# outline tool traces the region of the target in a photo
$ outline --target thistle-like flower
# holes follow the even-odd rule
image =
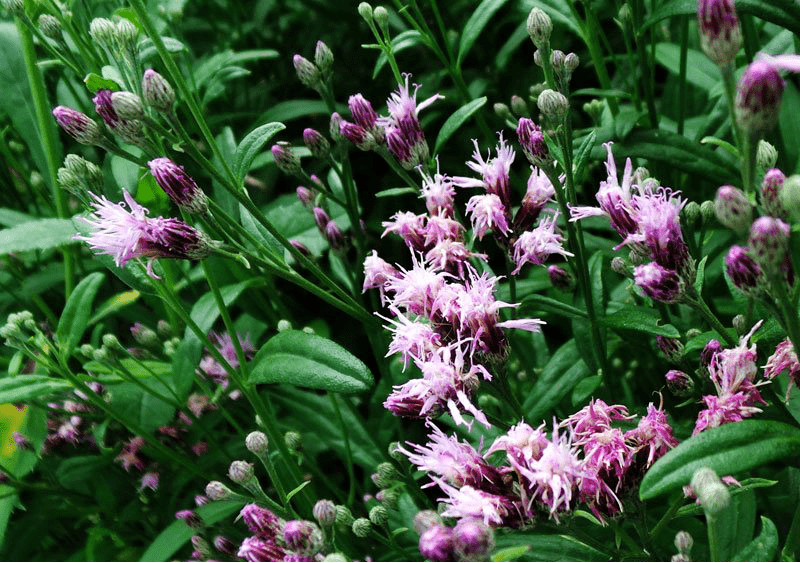
[[[526,263],[537,265],[544,264],[551,254],[558,254],[565,257],[572,257],[572,253],[563,248],[563,236],[556,232],[556,223],[558,216],[558,211],[551,216],[542,218],[534,230],[523,232],[515,242],[513,248],[513,258],[517,267],[512,271],[512,275],[518,274]]]
[[[154,218],[147,217],[148,210],[137,203],[129,193],[122,191],[127,206],[111,202],[104,197],[89,193],[92,200],[93,213],[83,220],[89,225],[91,231],[88,236],[76,235],[75,239],[85,242],[94,250],[113,257],[116,265],[121,268],[132,258],[148,258],[147,271],[151,277],[158,279],[152,268],[154,258],[165,258],[199,260],[210,255],[217,244],[200,231],[177,219],[160,217]]]
[[[193,179],[184,171],[183,167],[177,164],[168,158],[162,157],[147,162],[151,173],[159,185],[179,207],[189,213],[196,214],[205,213],[208,209],[208,198]]]

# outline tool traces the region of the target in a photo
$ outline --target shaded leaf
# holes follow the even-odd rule
[[[7,377],[0,380],[0,404],[13,403],[21,403],[31,399],[45,399],[57,393],[65,391],[72,388],[71,384],[63,380],[42,375],[19,375],[21,376]]]
[[[492,17],[506,2],[506,0],[483,0],[474,11],[467,22],[462,33],[457,56],[457,65],[460,65],[462,61],[477,40],[481,33]]]
[[[46,250],[64,245],[77,243],[73,240],[76,230],[71,219],[46,218],[27,222],[0,231],[0,254],[6,254],[12,252],[21,252],[33,250]]]
[[[261,150],[265,143],[277,133],[285,128],[284,124],[277,122],[263,124],[247,134],[238,146],[234,158],[234,172],[240,181],[242,180],[247,173],[255,157]]]
[[[466,104],[451,114],[442,126],[437,137],[433,153],[434,157],[451,136],[476,112],[488,101],[486,96],[474,100]]]
[[[68,356],[79,343],[87,327],[90,316],[92,312],[94,299],[105,277],[105,273],[95,272],[83,279],[75,288],[66,303],[57,328],[56,335],[62,354]]]

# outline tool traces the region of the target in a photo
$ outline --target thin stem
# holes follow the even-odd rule
[[[677,126],[677,133],[682,136],[684,132],[686,107],[687,87],[687,65],[688,53],[689,17],[684,15],[680,20],[681,29],[680,42],[679,81],[678,119]]]
[[[58,187],[57,175],[58,163],[60,153],[53,121],[50,115],[51,106],[48,102],[43,78],[39,69],[36,64],[36,55],[32,37],[28,28],[17,18],[16,22],[22,48],[26,71],[37,120],[38,129],[47,165],[46,173],[54,198],[58,217],[63,218],[68,217],[66,193]],[[69,297],[74,287],[74,248],[65,247],[62,251],[65,273],[64,279],[65,299]]]
[[[665,526],[671,521],[679,509],[684,503],[684,497],[679,496],[670,506],[666,513],[662,517],[652,529],[649,534],[651,541],[656,539]]]
[[[352,453],[350,443],[348,432],[338,404],[338,400],[337,394],[329,393],[329,397],[333,407],[338,423],[340,426],[344,443],[345,453],[345,463],[349,480],[349,486],[347,500],[347,505],[352,505],[355,499],[355,478]]]
[[[718,332],[729,346],[733,347],[737,344],[735,339],[711,310],[701,296],[696,293],[693,288],[690,291],[686,302],[701,314],[712,328]]]
[[[586,25],[583,27],[585,43],[589,50],[590,57],[601,86],[605,90],[611,90],[612,87],[611,82],[599,44],[599,23],[592,9],[586,8]],[[616,116],[619,111],[619,107],[615,97],[610,96],[606,98],[612,115]]]

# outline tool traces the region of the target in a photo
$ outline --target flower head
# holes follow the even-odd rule
[[[101,140],[103,135],[101,127],[93,120],[81,112],[64,106],[58,106],[51,111],[59,126],[68,134],[78,142],[85,145],[95,145]]]
[[[437,156],[437,172],[430,176],[423,171],[422,166],[417,168],[422,178],[421,196],[425,199],[427,211],[431,215],[443,215],[448,217],[453,215],[453,201],[455,194],[455,190],[452,179],[449,176],[439,173],[439,162]]]
[[[207,197],[194,180],[184,171],[183,167],[177,164],[168,158],[158,158],[148,162],[151,173],[159,185],[176,204],[189,213],[198,214],[205,213],[208,208]]]
[[[734,0],[699,0],[697,10],[697,14],[702,48],[706,55],[719,66],[722,67],[732,63],[742,43],[742,36],[735,7]]]
[[[569,258],[574,255],[563,248],[563,236],[556,232],[556,223],[558,216],[558,211],[551,215],[543,217],[535,229],[522,233],[513,245],[513,258],[517,267],[512,271],[512,275],[518,274],[526,263],[537,265],[544,264],[552,254],[558,254]]]
[[[410,74],[404,74],[405,83],[399,85],[398,90],[390,95],[387,103],[390,114],[388,118],[378,118],[378,124],[385,127],[387,147],[403,168],[410,170],[426,161],[429,155],[429,149],[419,122],[418,113],[423,109],[444,96],[437,94],[418,104],[416,100],[416,94],[419,86],[415,86],[412,94],[409,84]]]
[[[637,266],[634,269],[634,280],[637,286],[641,288],[646,295],[651,298],[664,303],[676,303],[681,299],[684,289],[682,281],[679,276],[675,271],[667,269],[655,262],[650,263]]]
[[[479,195],[471,197],[466,207],[466,211],[470,216],[475,234],[481,240],[489,229],[499,235],[504,235],[510,231],[508,223],[507,212],[499,196],[491,193]]]
[[[789,380],[786,393],[786,400],[788,400],[792,386],[800,386],[800,363],[791,341],[787,338],[779,343],[776,347],[774,352],[768,359],[764,369],[764,377],[771,380],[784,371],[788,370]]]
[[[166,258],[198,260],[210,256],[215,244],[202,233],[184,222],[174,218],[147,218],[148,210],[136,202],[129,193],[124,191],[123,195],[128,208],[123,204],[112,203],[104,197],[89,193],[92,199],[93,214],[83,220],[89,225],[91,232],[88,236],[76,235],[74,239],[86,242],[93,249],[113,257],[116,265],[120,268],[133,258],[149,258],[147,269],[150,277],[156,277],[152,269],[152,258]]]

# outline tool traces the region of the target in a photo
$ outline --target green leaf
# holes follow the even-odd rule
[[[618,310],[608,314],[605,317],[598,319],[598,323],[611,329],[632,330],[673,338],[680,338],[680,333],[672,324],[660,325],[661,319],[659,312],[651,308],[626,305]]]
[[[440,150],[450,137],[477,111],[486,104],[488,98],[484,96],[468,103],[461,107],[452,114],[448,118],[442,126],[437,137],[433,154],[434,156],[438,154]]]
[[[0,208],[0,225],[7,227],[13,227],[18,225],[36,220],[37,218],[13,209],[5,208]]]
[[[684,441],[656,462],[646,474],[641,484],[639,493],[642,500],[647,500],[688,484],[696,470],[705,466],[712,468],[718,475],[733,475],[787,457],[797,456],[800,452],[800,430],[785,423],[762,420],[746,420],[709,429]]]
[[[141,557],[140,562],[162,562],[170,560],[181,547],[191,539],[195,532],[182,521],[174,521],[156,537]],[[212,502],[195,510],[206,524],[212,525],[230,516],[242,508],[244,501],[234,500]]]
[[[146,38],[138,44],[139,54],[139,58],[144,62],[158,53],[155,46],[150,38]],[[161,38],[168,52],[175,54],[188,50],[185,44],[178,40],[170,37],[162,36]]]
[[[767,517],[761,515],[761,531],[758,536],[732,558],[732,561],[774,561],[777,554],[778,544],[778,533],[775,524]]]
[[[706,254],[698,264],[696,270],[696,279],[694,283],[694,288],[698,295],[702,294],[702,290],[704,282],[705,276],[705,268],[708,258]]]
[[[253,366],[249,379],[250,383],[282,383],[346,394],[357,393],[367,390],[373,383],[373,377],[366,365],[341,346],[326,338],[296,330],[288,330],[280,333],[270,339],[259,351],[253,361]]]
[[[399,187],[397,188],[390,188],[377,192],[375,195],[376,198],[388,197],[392,197],[400,195],[411,194],[416,194],[417,190],[413,188],[409,187]]]
[[[161,400],[135,383],[128,381],[111,387],[112,404],[119,413],[127,420],[134,422],[148,432],[154,432],[157,428],[170,422],[175,413],[175,409],[171,404]],[[137,378],[140,383],[164,396],[169,397],[171,392],[156,378],[152,376]]]
[[[89,91],[94,94],[103,89],[114,91],[112,92],[122,91],[123,89],[116,81],[103,77],[94,73],[88,73],[84,79],[84,83]]]
[[[491,557],[491,562],[505,562],[516,561],[530,549],[529,544],[502,549],[494,553]]]
[[[46,218],[28,222],[0,231],[0,254],[7,254],[13,252],[21,252],[33,250],[46,250],[64,245],[77,243],[73,239],[76,232],[71,219]]]
[[[460,66],[462,61],[472,47],[487,24],[492,17],[506,2],[506,0],[483,0],[474,11],[467,22],[461,35],[456,64]]]
[[[724,182],[735,184],[739,173],[734,163],[724,159],[710,148],[699,144],[681,135],[663,130],[635,130],[624,139],[614,144],[613,151],[615,158],[619,159],[627,157],[641,158],[664,163],[685,172],[717,184]],[[592,153],[592,158],[600,160],[605,158],[605,149],[596,146]]]
[[[579,319],[587,319],[587,314],[585,311],[553,298],[538,294],[531,294],[522,299],[520,309],[520,313],[526,314],[538,311],[544,311],[567,317]]]
[[[328,107],[324,101],[311,99],[296,99],[278,103],[272,106],[259,117],[258,121],[274,121],[284,122],[311,115],[330,114]],[[337,111],[347,111],[347,106],[337,107]]]
[[[594,148],[597,136],[596,131],[592,130],[588,136],[583,141],[575,154],[574,165],[575,182],[580,183],[583,177],[584,172],[593,148]]]
[[[571,400],[574,407],[583,404],[586,399],[592,396],[595,391],[602,385],[602,376],[598,375],[587,377],[579,382],[573,389]]]
[[[72,388],[71,384],[63,380],[49,377],[44,375],[22,375],[14,377],[7,377],[0,380],[0,404],[13,403],[21,403],[34,398],[39,399],[45,399],[57,393],[65,391]]]
[[[686,78],[687,82],[708,92],[721,81],[722,77],[719,68],[707,57],[702,52],[687,48],[687,57]],[[657,62],[665,67],[676,76],[680,74],[680,45],[671,43],[658,43],[656,47],[655,56]]]
[[[262,125],[250,132],[241,142],[237,148],[234,158],[234,171],[238,179],[241,181],[247,173],[256,155],[259,153],[266,142],[277,133],[285,128],[284,123],[274,122]]]
[[[118,294],[111,297],[98,307],[97,311],[89,321],[90,326],[105,317],[119,311],[138,300],[141,294],[135,290],[130,290]]]
[[[65,357],[71,354],[72,350],[79,344],[86,329],[93,309],[92,305],[95,297],[105,277],[105,273],[95,272],[83,279],[75,288],[66,303],[56,331],[56,337],[62,353]]]
[[[284,194],[271,201],[264,209],[265,215],[278,231],[288,239],[301,242],[315,255],[320,255],[328,246],[327,242],[322,236],[314,221],[313,215],[306,210],[295,194]],[[349,219],[345,209],[329,199],[330,218],[334,220],[344,232],[350,225]]]
[[[590,370],[584,362],[579,359],[577,346],[573,338],[557,350],[546,365],[524,402],[523,408],[526,415],[526,420],[535,425],[547,415],[572,389],[579,381],[590,374]]]
[[[497,538],[497,548],[504,549],[519,546],[525,546],[529,549],[517,556],[519,561],[609,561],[610,556],[568,535],[548,534],[542,534],[514,531],[515,532],[502,535]]]

